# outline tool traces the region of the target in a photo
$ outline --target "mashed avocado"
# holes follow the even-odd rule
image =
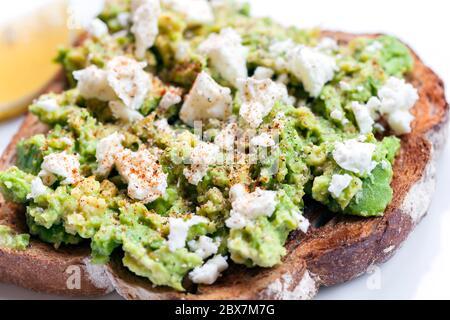
[[[381,216],[392,199],[393,166],[400,146],[399,136],[410,131],[413,118],[410,110],[417,98],[416,90],[402,79],[413,67],[413,59],[408,49],[394,37],[356,38],[347,43],[339,43],[329,38],[322,38],[319,30],[303,30],[283,26],[269,19],[249,17],[249,7],[234,1],[196,2],[203,10],[200,16],[182,1],[143,1],[117,0],[108,3],[96,22],[97,26],[80,46],[61,49],[56,60],[65,68],[70,86],[64,93],[43,95],[30,106],[30,111],[51,128],[49,132],[31,137],[18,143],[16,166],[0,173],[0,190],[7,200],[25,205],[29,233],[57,247],[90,241],[93,262],[107,264],[112,254],[123,254],[123,263],[129,270],[159,286],[168,286],[183,292],[187,281],[199,284],[213,284],[231,262],[249,267],[269,268],[280,264],[286,253],[285,244],[292,231],[308,232],[309,221],[303,216],[305,198],[318,201],[337,214],[367,217]],[[0,227],[0,245],[24,250],[29,242],[26,235],[14,235],[8,228]]]
[[[30,236],[26,234],[15,234],[15,232],[10,228],[6,226],[0,225],[0,247],[3,247],[16,250],[24,250],[28,247],[29,243]]]

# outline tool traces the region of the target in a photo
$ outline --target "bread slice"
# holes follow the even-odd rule
[[[416,116],[412,133],[402,138],[402,149],[394,167],[395,174],[393,182],[394,198],[383,217],[370,219],[331,214],[326,208],[313,203],[308,204],[306,214],[312,223],[312,227],[306,235],[294,232],[290,237],[287,244],[288,253],[281,265],[271,269],[249,269],[233,264],[214,286],[199,286],[184,294],[167,288],[156,288],[147,280],[134,275],[123,267],[119,256],[113,257],[111,263],[103,268],[90,266],[88,259],[89,251],[85,248],[71,248],[56,250],[37,241],[32,241],[31,248],[24,252],[16,252],[0,249],[0,281],[10,282],[39,291],[73,295],[95,295],[109,292],[112,284],[119,294],[128,299],[308,299],[313,298],[321,286],[329,286],[348,281],[366,272],[370,266],[382,263],[391,257],[428,210],[435,185],[437,160],[444,146],[447,135],[448,110],[443,83],[436,74],[422,63],[415,53],[415,67],[408,80],[418,89],[420,98],[413,111]],[[1,160],[0,170],[13,163],[16,143],[19,139],[45,130],[30,114]],[[0,202],[0,218],[22,231],[23,212],[20,207]],[[66,289],[67,274],[63,272],[73,263],[83,269],[82,290],[74,291]],[[324,36],[332,37],[344,44],[357,35],[336,32],[324,32]]]

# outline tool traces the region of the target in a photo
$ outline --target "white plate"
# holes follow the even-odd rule
[[[383,32],[396,35],[411,45],[428,64],[440,74],[450,87],[450,46],[446,32],[450,29],[450,21],[447,16],[450,8],[449,2],[440,0],[416,1],[368,0],[345,0],[341,1],[325,0],[303,1],[277,0],[275,6],[272,0],[252,0],[254,13],[258,15],[272,16],[285,24],[295,24],[302,27],[319,26],[323,28],[353,32]],[[373,273],[339,286],[322,289],[317,299],[449,299],[450,267],[450,203],[447,198],[450,188],[450,147],[447,146],[438,169],[438,184],[433,203],[428,215],[411,235],[404,245],[390,261],[378,268],[372,269]],[[55,297],[35,293],[9,285],[0,285],[0,299],[46,299]],[[17,128],[19,121],[15,120],[0,126],[0,151],[4,148]],[[118,295],[111,295],[105,298],[117,299]],[[450,97],[448,88],[446,97]]]

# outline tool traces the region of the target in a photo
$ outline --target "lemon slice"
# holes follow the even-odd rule
[[[58,46],[69,43],[70,33],[67,24],[67,5],[65,0],[57,0],[38,8],[28,15],[20,17],[13,22],[0,27],[0,121],[12,117],[24,112],[33,99],[43,90],[58,70],[58,66],[52,61],[56,54]]]

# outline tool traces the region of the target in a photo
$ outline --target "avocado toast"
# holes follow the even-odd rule
[[[14,163],[20,168],[7,169],[0,177],[3,192],[7,198],[26,205],[29,233],[60,248],[56,251],[34,240],[26,250],[2,249],[1,261],[4,280],[39,290],[78,295],[100,294],[111,290],[109,279],[121,295],[130,298],[189,298],[193,299],[272,298],[295,299],[312,297],[319,285],[331,285],[349,280],[390,256],[427,210],[434,180],[433,169],[436,155],[443,146],[447,117],[447,107],[441,81],[395,38],[383,36],[359,36],[284,28],[269,20],[249,18],[247,7],[214,3],[213,21],[201,21],[163,0],[157,35],[150,50],[138,50],[152,35],[139,33],[139,14],[159,12],[152,1],[122,1],[108,6],[81,46],[62,51],[58,59],[64,66],[71,90],[39,99],[30,110],[53,128],[49,135],[18,141],[47,130],[31,115],[4,157],[5,168]],[[65,269],[73,264],[84,267],[81,290],[67,290]],[[18,221],[25,219],[19,205],[2,204],[2,214]],[[94,265],[88,261],[89,251],[66,245],[90,242]],[[232,162],[219,162],[210,154],[226,155],[232,149]],[[43,275],[30,279],[28,262],[33,261],[34,274]],[[153,172],[135,174],[142,163]],[[200,119],[204,128],[200,135],[193,128]],[[123,13],[131,17],[122,27]],[[255,135],[239,140],[253,130]],[[113,156],[100,150],[114,150]],[[256,160],[250,149],[258,150]],[[122,85],[124,78],[132,83]]]

